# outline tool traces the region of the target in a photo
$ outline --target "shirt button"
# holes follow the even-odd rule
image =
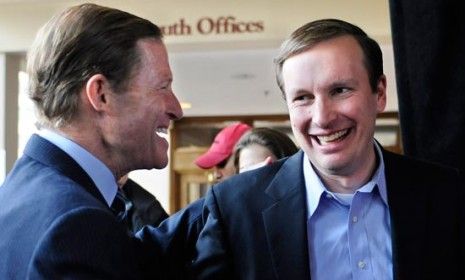
[[[365,269],[366,265],[366,263],[365,262],[361,260],[361,261],[358,262],[358,267],[361,269]]]
[[[358,217],[357,216],[353,216],[352,220],[354,224],[355,223],[358,222]]]
[[[326,193],[326,197],[327,199],[331,199],[333,197],[328,193]]]

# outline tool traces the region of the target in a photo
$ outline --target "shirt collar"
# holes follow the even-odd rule
[[[77,162],[91,178],[109,206],[111,205],[116,195],[118,187],[114,175],[106,165],[81,146],[69,139],[49,129],[42,128],[37,134],[54,144],[60,148]]]
[[[329,193],[329,192],[315,171],[313,167],[310,163],[308,156],[304,153],[303,160],[303,168],[307,199],[308,218],[310,218],[316,210],[319,204],[321,195],[324,193]],[[370,181],[365,184],[356,191],[359,192],[372,192],[376,185],[380,195],[384,203],[388,206],[387,194],[385,176],[385,171],[383,155],[378,143],[375,140],[374,143],[375,149],[379,159],[379,163],[377,168],[375,172]]]

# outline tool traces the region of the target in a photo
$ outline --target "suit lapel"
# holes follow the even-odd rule
[[[262,212],[269,249],[271,254],[274,271],[278,279],[310,279],[306,229],[306,220],[305,186],[302,168],[302,159],[303,153],[299,152],[287,160],[283,165],[265,192],[269,196],[276,200],[274,204]]]
[[[44,164],[55,168],[81,186],[104,204],[107,205],[103,197],[88,174],[84,171],[78,163],[62,150],[47,140],[39,136],[34,134],[30,139],[25,147],[24,154]]]
[[[406,161],[401,159],[396,155],[384,151],[384,155],[386,181],[391,220],[392,243],[394,274],[394,279],[411,279],[411,276],[420,275],[420,271],[415,271],[424,261],[424,250],[427,245],[424,240],[425,233],[427,229],[427,220],[426,197],[424,191],[416,187],[417,182],[410,179],[417,176],[411,176],[412,168],[406,165]]]
[[[302,167],[302,159],[303,153],[299,152],[285,162],[265,192],[276,202],[262,213],[264,221],[267,239],[275,272],[278,279],[310,279],[309,263],[307,246],[306,225],[307,214],[305,198],[305,186]],[[416,176],[410,176],[412,171],[407,162],[398,156],[389,152],[383,151],[385,166],[386,181],[391,220],[394,279],[410,279],[416,275],[420,275],[420,271],[415,271],[423,265],[426,245],[423,237],[427,229],[426,204],[426,196],[411,178]]]

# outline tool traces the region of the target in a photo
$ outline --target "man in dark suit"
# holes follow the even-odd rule
[[[366,35],[360,28],[344,21],[330,19],[311,22],[296,30],[282,46],[276,61],[278,83],[288,106],[293,132],[302,151],[287,159],[259,169],[236,176],[212,188],[207,195],[204,210],[205,225],[197,242],[197,255],[192,266],[195,278],[202,279],[458,279],[463,279],[463,213],[459,206],[462,200],[459,187],[463,184],[455,170],[393,154],[384,150],[373,138],[377,113],[384,110],[386,102],[386,79],[383,73],[381,51],[377,43]]]
[[[121,209],[121,201],[115,199],[117,188],[116,178],[136,169],[164,168],[168,163],[166,133],[171,121],[182,116],[180,105],[171,88],[172,76],[160,29],[149,21],[119,10],[88,4],[68,8],[53,18],[39,31],[28,57],[29,89],[39,115],[41,130],[30,139],[24,151],[0,188],[0,253],[0,279],[142,279],[146,268],[156,270],[157,259],[151,259],[150,267],[144,266],[145,255],[115,216]]]

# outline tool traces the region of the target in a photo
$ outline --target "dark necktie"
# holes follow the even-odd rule
[[[118,191],[113,202],[111,206],[111,208],[115,215],[118,221],[122,222],[123,224],[127,225],[129,221],[128,220],[129,211],[130,211],[132,207],[132,203],[125,195],[121,190],[118,190]]]

